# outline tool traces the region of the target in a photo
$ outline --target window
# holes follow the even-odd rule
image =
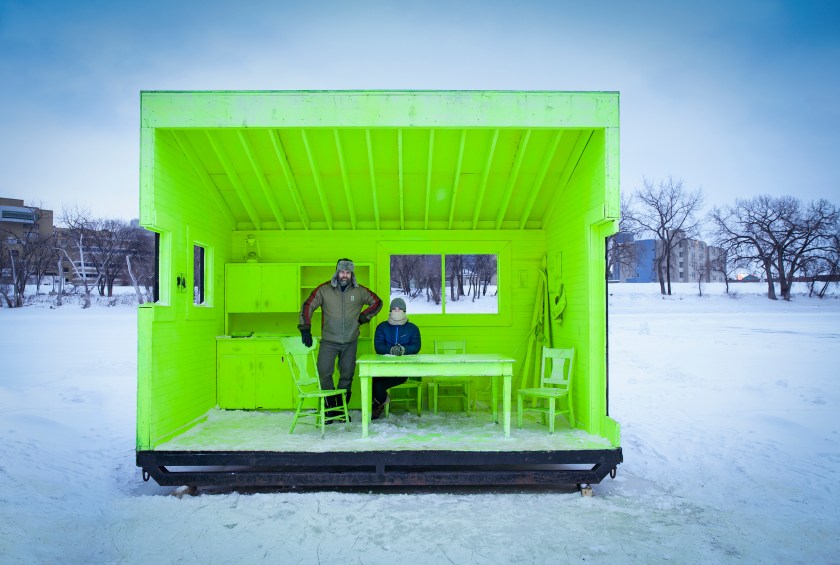
[[[390,296],[381,295],[386,302],[385,309],[386,316],[389,299],[403,298],[407,304],[409,317],[418,316],[414,321],[430,326],[450,327],[464,325],[504,326],[511,323],[513,289],[511,260],[511,242],[504,240],[465,240],[454,239],[381,241],[377,244],[376,261],[381,267],[375,273],[376,288],[389,290]],[[413,277],[391,272],[391,264],[420,257],[425,271],[415,271]],[[454,275],[457,301],[452,299],[452,279]],[[480,260],[474,264],[482,256],[488,264],[485,268]],[[461,265],[464,271],[457,271]]]
[[[443,312],[442,291],[441,255],[390,255],[390,301],[400,297],[406,301],[408,310],[412,313],[435,313],[439,314]]]
[[[454,254],[445,256],[445,274],[448,289],[446,293],[445,311],[449,313],[488,314],[494,314],[498,312],[498,296],[497,273],[498,260],[496,255],[471,254],[467,255]]]
[[[160,301],[160,257],[161,237],[159,232],[152,232],[154,235],[154,252],[153,257],[154,267],[153,278],[154,276],[153,285],[153,299],[152,301],[156,303]]]
[[[495,314],[499,313],[498,298],[498,256],[494,254],[446,254],[442,255],[390,255],[390,299],[404,298],[411,313],[461,314]]]
[[[205,248],[200,245],[194,245],[193,256],[193,303],[196,305],[205,305]]]

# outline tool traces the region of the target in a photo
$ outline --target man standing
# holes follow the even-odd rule
[[[349,405],[352,382],[355,370],[358,338],[360,325],[368,323],[381,310],[382,302],[378,296],[367,288],[358,284],[354,274],[354,264],[350,259],[344,258],[337,262],[335,273],[330,281],[323,283],[314,290],[303,304],[300,314],[298,328],[301,333],[303,345],[312,347],[311,320],[313,314],[320,306],[322,310],[322,331],[320,348],[318,353],[317,366],[321,388],[325,390],[335,390],[333,376],[336,358],[338,358],[339,377],[338,388],[346,390],[346,400]],[[334,398],[328,400],[331,408],[336,405]]]

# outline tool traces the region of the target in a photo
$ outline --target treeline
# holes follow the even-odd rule
[[[444,256],[446,284],[449,294],[449,302],[455,302],[465,299],[473,301],[485,296],[497,273],[497,261],[495,255],[479,254],[448,254]],[[423,295],[427,301],[439,305],[441,301],[441,295],[444,291],[441,269],[441,255],[392,255],[390,264],[391,286],[399,289],[412,300]]]
[[[608,240],[608,269],[617,264],[633,269],[638,263],[637,246],[632,243],[632,238],[651,237],[657,241],[657,251],[654,263],[662,294],[671,294],[671,281],[675,249],[684,239],[702,239],[717,248],[714,258],[707,263],[697,266],[696,274],[698,281],[710,271],[721,273],[727,284],[737,270],[761,272],[768,285],[768,298],[778,299],[774,283],[778,284],[780,297],[789,301],[793,281],[804,277],[811,282],[811,291],[822,297],[830,282],[840,277],[840,210],[826,199],[806,202],[791,196],[774,197],[766,195],[736,200],[734,204],[714,207],[709,213],[702,214],[704,198],[701,189],[687,190],[681,180],[669,178],[657,184],[644,180],[643,187],[622,198],[619,233]]]
[[[83,308],[91,305],[91,294],[95,289],[101,296],[112,297],[115,281],[130,281],[136,292],[138,304],[151,300],[155,280],[154,234],[132,223],[115,219],[97,218],[84,209],[63,210],[52,235],[46,237],[38,232],[37,222],[24,227],[20,233],[5,229],[0,231],[4,245],[0,249],[0,296],[8,308],[23,306],[27,284],[35,284],[38,294],[44,278],[54,275],[58,284],[53,288],[57,305],[61,305],[64,296],[81,292],[83,297]]]

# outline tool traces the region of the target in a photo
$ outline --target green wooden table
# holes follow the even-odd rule
[[[500,354],[425,354],[401,356],[366,354],[358,357],[357,362],[361,381],[362,437],[367,437],[371,414],[372,400],[372,379],[378,377],[482,377],[490,377],[492,386],[491,403],[494,421],[498,424],[498,381],[502,379],[503,389],[503,428],[505,437],[510,437],[510,422],[513,367],[514,359]]]

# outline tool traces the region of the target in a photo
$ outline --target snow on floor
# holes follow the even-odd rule
[[[505,439],[501,423],[494,423],[490,412],[473,412],[469,418],[463,412],[437,413],[424,412],[420,418],[413,412],[392,412],[389,417],[370,422],[370,437],[361,438],[361,412],[356,410],[350,411],[352,424],[347,428],[342,424],[327,426],[323,439],[312,417],[299,420],[293,435],[288,433],[292,419],[292,412],[233,411],[213,409],[207,415],[207,419],[186,432],[154,448],[160,451],[214,451],[237,450],[308,452],[420,450],[494,451],[513,451],[613,449],[609,441],[577,429],[570,430],[562,417],[557,419],[555,434],[547,434],[547,426],[539,424],[539,415],[525,414],[522,430],[516,428],[516,416],[512,415],[511,436]]]
[[[696,285],[676,285],[674,296],[662,298],[651,285],[610,285],[610,414],[621,423],[624,459],[615,480],[606,479],[589,499],[564,489],[476,488],[270,492],[206,491],[198,497],[174,498],[170,489],[143,482],[134,461],[136,350],[136,311],[124,305],[83,310],[73,303],[52,311],[44,303],[15,310],[0,309],[0,561],[4,563],[244,563],[260,561],[283,563],[546,563],[584,561],[598,563],[837,563],[840,552],[840,491],[832,472],[840,461],[840,378],[840,299],[796,296],[792,302],[772,302],[760,296],[764,285],[733,285],[738,297],[724,296],[722,286],[704,285],[704,297],[696,297]]]

